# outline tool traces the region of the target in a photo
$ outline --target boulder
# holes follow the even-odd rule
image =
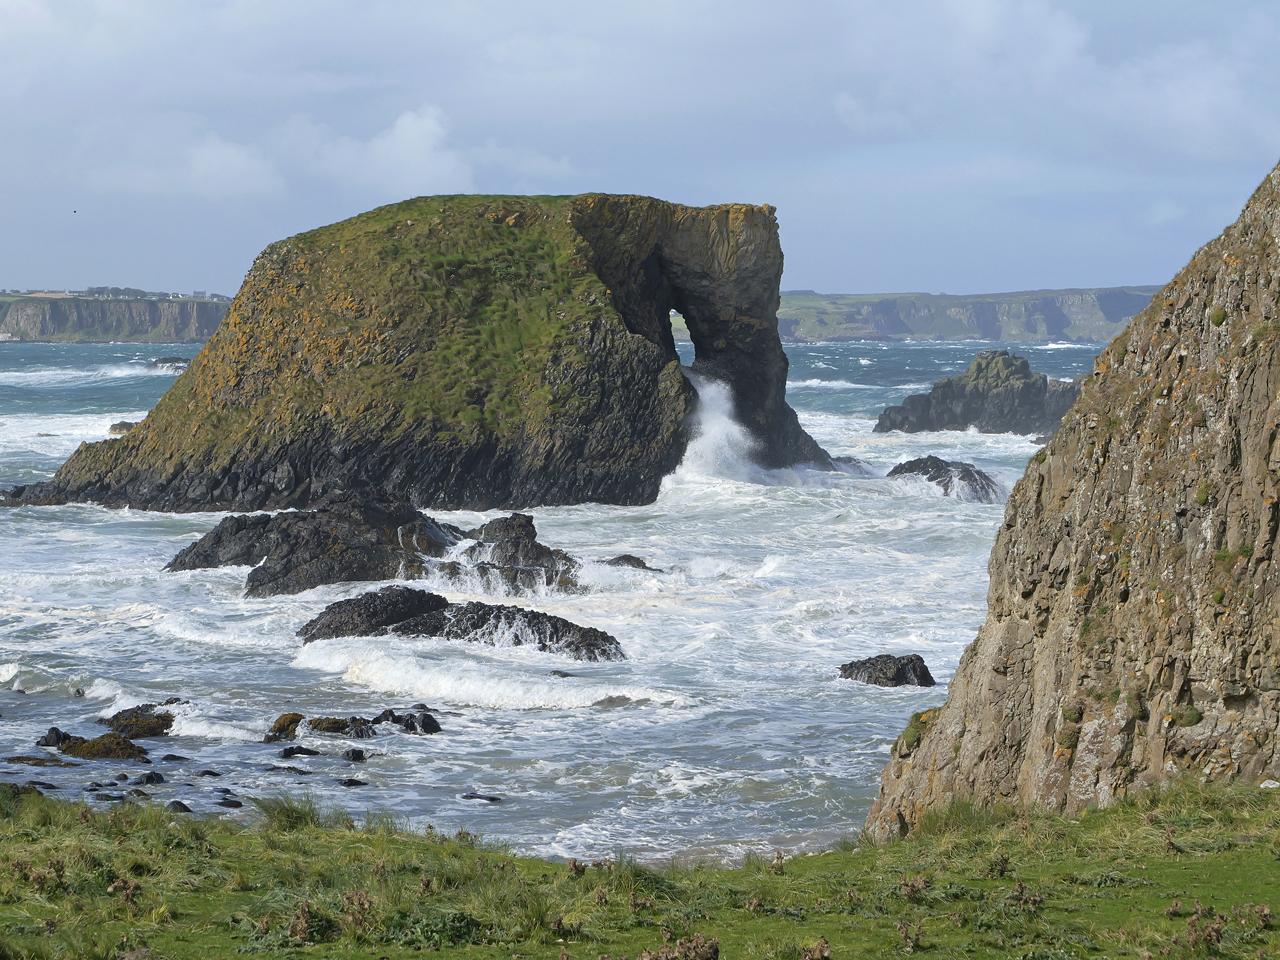
[[[74,757],[87,760],[108,759],[124,759],[139,760],[150,763],[145,758],[148,751],[116,733],[108,733],[92,739],[63,734],[57,746],[60,751]],[[55,732],[57,728],[52,728],[50,734]],[[39,745],[45,745],[41,740]]]
[[[888,472],[888,478],[918,476],[940,487],[944,495],[968,502],[987,503],[1000,503],[1004,497],[1004,491],[999,483],[971,463],[959,461],[947,461],[931,455],[897,464]]]
[[[908,685],[931,687],[936,685],[923,659],[917,654],[898,656],[883,654],[866,659],[853,661],[839,666],[841,678],[887,687]]]
[[[357,739],[367,739],[375,737],[376,733],[372,724],[369,720],[355,716],[345,718],[339,717],[326,717],[316,718],[308,721],[308,727],[312,732],[331,734],[351,737]]]
[[[166,736],[174,721],[174,714],[159,708],[166,706],[170,706],[183,702],[178,698],[171,698],[162,704],[147,703],[120,711],[109,718],[100,718],[97,722],[108,726],[111,731],[129,739]]]
[[[982,350],[962,376],[935,381],[930,393],[909,395],[900,406],[888,406],[879,416],[873,432],[901,431],[911,433],[923,431],[964,430],[972,426],[985,433],[1053,434],[1080,391],[1080,381],[1070,382],[1051,380],[1044,374],[1032,374],[1027,359],[1013,355],[1007,350]]]
[[[305,718],[301,714],[290,712],[280,715],[274,723],[264,738],[264,743],[270,743],[295,739],[297,727]]]
[[[405,636],[432,636],[498,646],[533,645],[540,651],[565,654],[581,660],[596,661],[621,660],[624,656],[616,639],[600,630],[575,624],[562,618],[528,609],[475,602],[451,605],[436,595],[411,588],[392,586],[360,597],[331,604],[297,632],[305,644],[324,637],[341,636],[380,636],[390,634]],[[412,614],[415,607],[429,608],[426,613]],[[349,614],[354,610],[361,611],[358,617]]]
[[[374,636],[380,629],[446,608],[450,604],[444,597],[418,589],[393,585],[358,597],[333,603],[305,625],[298,633],[305,643],[341,636]]]

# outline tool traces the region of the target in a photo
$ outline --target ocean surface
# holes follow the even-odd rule
[[[181,697],[172,736],[148,742],[154,766],[100,762],[59,769],[0,762],[0,780],[43,780],[56,795],[79,798],[90,782],[157,769],[167,782],[145,788],[155,800],[181,799],[198,812],[250,818],[252,796],[306,792],[359,813],[380,809],[448,831],[467,829],[539,855],[736,858],[747,851],[812,851],[859,832],[893,741],[911,713],[941,704],[960,655],[984,618],[988,553],[1005,507],[947,498],[926,481],[883,478],[893,464],[927,454],[973,462],[1010,489],[1037,448],[1031,437],[969,433],[871,434],[880,409],[965,368],[984,343],[791,345],[788,398],[804,426],[829,452],[865,461],[871,477],[751,467],[748,438],[730,418],[723,390],[705,389],[700,434],[654,504],[638,507],[588,505],[532,510],[542,541],[591,562],[630,552],[664,573],[586,565],[582,594],[553,593],[515,601],[605,630],[620,639],[627,661],[588,665],[550,654],[435,640],[337,639],[302,647],[294,632],[328,603],[364,592],[369,585],[326,586],[297,596],[256,600],[242,597],[245,567],[174,574],[161,572],[173,554],[216,525],[222,514],[171,515],[84,505],[0,510],[0,756],[53,755],[33,744],[51,725],[89,738],[105,731],[93,721],[137,703]],[[152,357],[193,355],[190,345],[52,345],[0,343],[0,487],[47,478],[82,441],[104,439],[113,421],[141,419],[175,378],[145,365]],[[299,739],[323,755],[282,760],[262,736],[279,713],[368,716],[422,702],[434,710],[445,731],[432,737],[387,732],[358,743],[313,734]],[[938,687],[885,689],[839,679],[838,664],[881,653],[921,653],[940,683]],[[1091,370],[1097,345],[1015,346],[1040,371],[1064,380]],[[435,514],[464,528],[501,514]],[[367,762],[353,765],[339,755],[354,744],[367,750]],[[228,794],[246,803],[240,811],[213,806]],[[436,584],[453,601],[483,597]],[[501,803],[464,799],[465,794],[499,795]]]

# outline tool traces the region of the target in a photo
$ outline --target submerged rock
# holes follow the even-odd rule
[[[370,720],[354,716],[344,718],[338,717],[326,717],[316,718],[308,721],[308,728],[314,732],[331,734],[351,737],[357,739],[367,739],[375,737],[376,733]]]
[[[150,360],[146,366],[150,369],[159,369],[168,372],[181,373],[188,369],[191,363],[190,359],[174,356],[168,356]]]
[[[918,476],[940,487],[944,495],[967,502],[986,503],[998,503],[1003,500],[1004,492],[1001,486],[987,474],[970,463],[958,461],[948,461],[931,455],[897,464],[888,472],[887,477]]]
[[[627,554],[623,554],[603,561],[604,565],[615,567],[622,567],[657,573],[663,573],[664,571],[660,569],[651,567],[642,559],[633,555]]]
[[[82,446],[50,482],[30,485],[8,499],[29,503],[79,501],[173,511],[307,508],[334,490],[363,488],[424,507],[484,509],[584,502],[650,503],[682,458],[690,435],[696,391],[681,373],[669,315],[678,306],[697,350],[694,368],[731,385],[735,417],[755,439],[758,464],[771,468],[827,460],[785,401],[787,365],[776,317],[783,261],[774,207],[739,204],[694,208],[646,197],[591,194],[577,197],[419,197],[274,243],[257,258],[225,318],[205,346],[144,421],[121,439]]]
[[[286,713],[279,716],[265,736],[263,743],[270,743],[295,739],[297,727],[305,719],[301,713]],[[303,749],[301,748],[286,748],[290,749]]]
[[[911,433],[923,431],[963,430],[973,426],[983,433],[1053,434],[1079,393],[1081,383],[1051,380],[1044,375],[1031,373],[1028,361],[1005,350],[982,350],[962,376],[935,381],[930,393],[909,395],[900,406],[888,406],[879,416],[873,432],[903,431]]]
[[[901,656],[882,654],[867,659],[855,661],[840,665],[840,677],[885,687],[908,685],[931,687],[937,685],[922,657],[916,654]]]
[[[345,635],[379,636],[391,633],[404,636],[432,636],[498,646],[533,645],[540,651],[565,654],[581,660],[606,661],[625,659],[620,646],[611,635],[594,628],[581,626],[559,617],[528,609],[475,602],[449,604],[438,596],[410,588],[393,586],[355,598],[332,604],[297,631],[305,644],[324,637]],[[416,604],[431,607],[428,613],[405,615]],[[352,633],[332,633],[339,623],[359,630]],[[349,616],[349,611],[361,610],[360,617]]]
[[[55,728],[51,728],[48,734],[36,743],[42,746],[56,746],[59,751],[76,758],[88,760],[111,759],[130,759],[150,763],[145,758],[148,751],[116,733],[110,733],[91,739],[65,734]]]

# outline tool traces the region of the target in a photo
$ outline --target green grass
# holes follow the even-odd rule
[[[1280,792],[1185,783],[1103,811],[1067,818],[1032,810],[983,810],[964,804],[926,815],[916,837],[879,849],[851,839],[826,854],[799,857],[751,856],[732,870],[692,862],[651,869],[619,855],[579,868],[517,856],[465,833],[450,838],[373,814],[356,823],[309,800],[265,800],[252,826],[168,814],[154,807],[93,808],[31,796],[0,798],[0,957],[109,957],[145,946],[161,957],[411,957],[427,950],[483,959],[635,957],[644,949],[658,952],[665,939],[717,938],[722,957],[796,960],[821,955],[820,937],[829,943],[831,957],[961,956],[1035,958],[1272,956],[1279,943],[1267,908],[1280,902]]]

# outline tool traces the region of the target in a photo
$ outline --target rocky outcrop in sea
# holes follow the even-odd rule
[[[888,478],[915,476],[938,486],[944,496],[950,496],[967,502],[986,503],[999,503],[1003,498],[1004,492],[1000,484],[973,464],[961,461],[947,461],[935,456],[930,455],[895,465],[887,474]]]
[[[764,467],[830,462],[785,401],[787,362],[776,330],[782,255],[773,207],[732,204],[696,209],[645,197],[592,195],[568,198],[428,197],[393,205],[273,244],[258,257],[218,331],[147,418],[119,440],[82,446],[49,482],[13,489],[1,503],[93,502],[173,511],[307,508],[338,490],[367,489],[420,507],[483,509],[592,501],[625,504],[651,502],[686,450],[697,392],[681,370],[671,330],[671,309],[683,315],[697,350],[693,372],[731,387],[735,417],[754,437],[756,461]]]
[[[1237,221],[1207,245],[1103,353],[1056,436],[1033,459],[1012,493],[991,556],[987,620],[961,658],[945,707],[920,718],[896,743],[866,827],[883,840],[917,825],[922,814],[961,799],[983,805],[1015,803],[1078,813],[1179,775],[1226,780],[1280,778],[1280,575],[1275,566],[1280,503],[1280,166],[1259,187]]]
[[[1027,360],[1004,350],[982,350],[963,375],[936,381],[929,393],[909,395],[900,406],[889,406],[881,413],[873,430],[880,433],[896,430],[911,433],[924,431],[965,430],[972,426],[984,433],[1053,434],[1079,393],[1079,383],[1051,380],[1043,374],[1032,374]]]

